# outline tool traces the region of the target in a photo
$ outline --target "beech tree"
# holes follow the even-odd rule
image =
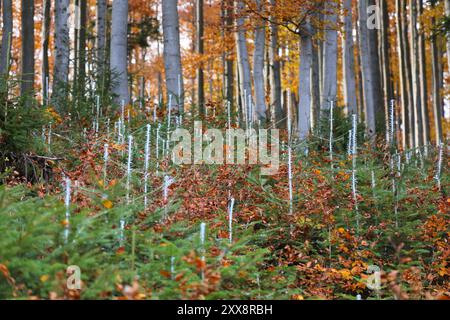
[[[116,97],[116,104],[120,104],[123,103],[128,104],[130,99],[128,83],[128,70],[127,66],[128,62],[127,40],[128,24],[128,0],[113,0],[112,11],[111,45],[110,62],[111,71],[116,77],[113,81],[114,84],[111,90]]]

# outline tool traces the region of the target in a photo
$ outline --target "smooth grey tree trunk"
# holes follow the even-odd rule
[[[418,15],[417,6],[416,0],[409,0],[410,20],[410,36],[412,71],[412,80],[413,96],[414,110],[413,108],[414,116],[414,126],[415,130],[414,143],[414,147],[417,148],[423,145],[422,126],[422,108],[421,104],[422,102],[420,81],[423,81],[423,79],[419,79],[420,73],[420,68],[419,66],[420,62],[418,34],[417,26],[418,22],[417,15]]]
[[[3,20],[2,37],[0,57],[0,74],[4,76],[8,75],[10,69],[11,51],[12,35],[13,21],[12,4],[12,0],[3,0]]]
[[[119,105],[123,103],[128,104],[130,99],[128,84],[127,53],[127,43],[128,21],[128,0],[114,0],[112,6],[112,19],[110,65],[111,71],[114,75],[115,84],[113,85],[112,92],[115,96],[115,102]]]
[[[312,105],[311,92],[311,72],[313,51],[312,34],[313,34],[310,22],[306,21],[303,32],[300,37],[300,51],[299,74],[299,92],[298,115],[297,127],[298,133],[298,137],[300,140],[304,140],[308,138],[311,130],[311,110]]]
[[[228,49],[225,54],[225,96],[227,100],[231,105],[231,110],[235,109],[234,108],[234,65],[232,57],[232,53],[230,49]],[[225,14],[225,23],[226,27],[225,34],[227,37],[233,27],[233,0],[228,0],[224,2],[226,6],[224,10]]]
[[[271,69],[270,76],[270,84],[271,89],[270,94],[270,100],[271,108],[273,108],[274,123],[277,128],[285,126],[283,121],[284,115],[282,107],[281,68],[281,64],[279,58],[279,51],[278,38],[279,28],[275,23],[271,22],[270,25],[271,34],[270,38],[269,55]],[[274,6],[276,5],[276,0],[271,0],[271,5]]]
[[[46,104],[48,102],[49,94],[49,80],[50,76],[49,65],[49,39],[51,23],[51,0],[44,0],[43,5],[43,14],[42,37],[42,77],[43,99]]]
[[[79,21],[77,33],[76,54],[77,58],[75,62],[76,67],[75,70],[75,83],[77,87],[77,93],[80,98],[84,98],[86,79],[86,53],[87,31],[87,0],[79,0],[79,13]]]
[[[412,76],[411,61],[410,48],[408,34],[408,20],[407,1],[401,1],[402,11],[401,15],[402,21],[403,43],[402,41],[403,48],[403,52],[402,59],[404,60],[405,76],[406,88],[406,92],[407,96],[405,97],[408,101],[407,105],[408,107],[408,125],[409,129],[408,142],[409,147],[412,148],[415,146],[415,136],[414,115],[414,104],[413,91]]]
[[[430,126],[429,122],[428,101],[428,88],[427,86],[428,82],[426,52],[426,46],[425,41],[426,35],[424,29],[423,20],[422,22],[423,16],[424,4],[423,0],[417,0],[418,12],[418,20],[420,24],[420,28],[418,42],[419,40],[419,63],[420,75],[419,77],[420,81],[421,101],[422,135],[422,139],[425,145],[430,142]]]
[[[203,0],[196,0],[196,27],[197,31],[196,38],[196,50],[199,55],[204,55],[204,17]],[[197,71],[197,101],[200,115],[205,115],[205,100],[204,79],[204,75],[203,66],[201,63]]]
[[[404,36],[403,27],[404,29],[402,16],[403,12],[402,7],[402,0],[396,0],[396,4],[397,40],[397,47],[399,66],[400,94],[401,116],[402,142],[402,146],[405,151],[408,145],[410,129],[409,124],[409,113],[408,102],[409,104],[407,89],[407,83],[405,67],[405,61],[403,58],[405,54],[404,49],[404,41],[403,34]]]
[[[34,4],[34,0],[21,0],[21,36],[22,40],[21,51],[21,95],[26,95],[31,93],[34,87],[34,79],[35,71],[34,73],[35,62],[34,55],[35,51],[34,38],[34,12],[35,8]]]
[[[264,78],[265,54],[265,47],[266,27],[265,22],[262,20],[257,22],[257,26],[255,29],[255,34],[254,63],[253,65],[254,73],[255,101],[256,115],[259,120],[264,120],[267,118],[266,113],[267,108],[266,103],[265,85]],[[261,0],[256,0],[256,5],[259,11],[261,11]]]
[[[96,15],[96,37],[97,35],[96,42],[96,54],[97,62],[99,65],[99,69],[101,75],[105,69],[106,59],[106,52],[107,48],[106,44],[107,32],[107,0],[97,0]]]
[[[318,127],[320,115],[320,105],[321,101],[320,96],[321,98],[320,91],[320,67],[319,62],[321,54],[319,50],[319,45],[316,41],[313,45],[312,57],[311,80],[311,95],[312,100],[311,127],[312,130],[316,130]],[[316,30],[313,31],[316,32]]]
[[[443,141],[442,122],[442,99],[441,94],[442,84],[439,65],[441,64],[440,57],[441,53],[439,48],[437,36],[436,34],[432,34],[431,39],[431,49],[433,85],[433,108],[435,127],[435,136],[437,144]],[[432,25],[435,25],[436,22],[434,18],[432,18]]]
[[[379,4],[381,12],[381,29],[379,33],[380,35],[380,55],[382,78],[383,83],[384,113],[385,115],[389,115],[389,109],[390,103],[393,98],[393,86],[390,63],[391,63],[390,53],[389,34],[389,16],[387,0],[379,0]],[[389,128],[389,118],[390,117],[386,116],[385,128]]]
[[[328,13],[325,17],[326,26],[325,38],[323,62],[323,88],[322,97],[321,110],[329,110],[331,101],[336,101],[337,95],[337,52],[338,48],[337,37],[337,13],[333,12],[337,9],[334,3],[330,2],[327,2],[326,7]]]
[[[246,102],[252,94],[251,77],[251,73],[249,60],[245,26],[245,21],[243,15],[244,4],[242,0],[238,0],[235,6],[236,8],[237,40],[238,63],[239,69],[239,81],[240,85],[241,107],[244,113],[247,120],[250,120],[249,110],[245,110],[244,106],[249,106]]]
[[[369,138],[375,138],[376,132],[375,107],[375,101],[374,82],[371,57],[371,52],[369,34],[369,30],[367,26],[368,14],[367,15],[368,0],[361,0],[359,3],[359,10],[360,50],[363,88],[365,121]]]
[[[53,78],[53,85],[52,98],[57,109],[62,110],[65,104],[65,100],[67,96],[68,77],[69,71],[70,45],[68,21],[69,17],[69,0],[55,0],[55,41],[54,39],[55,46]]]
[[[450,30],[449,30],[446,35],[447,41],[446,45],[447,49],[447,59],[449,73],[450,71]],[[445,0],[445,11],[447,19],[450,19],[450,0]]]
[[[180,45],[180,34],[178,10],[178,0],[163,0],[162,5],[163,35],[164,41],[164,51],[163,49],[166,82],[167,96],[172,95],[176,98],[173,106],[180,111],[183,111],[184,90],[181,60]]]
[[[345,103],[347,110],[348,115],[357,114],[357,103],[356,88],[355,67],[354,48],[353,33],[353,25],[352,4],[352,0],[344,0],[344,6],[345,14],[344,19],[345,41],[343,41],[343,63],[344,85],[344,97]]]
[[[373,93],[375,116],[376,130],[376,134],[384,134],[386,129],[386,124],[385,109],[383,105],[383,89],[382,80],[380,66],[381,65],[379,52],[380,47],[378,39],[378,28],[373,28],[368,30],[369,41],[370,65],[371,70],[372,74],[373,86]],[[374,6],[376,2],[375,0],[368,0],[369,5]]]

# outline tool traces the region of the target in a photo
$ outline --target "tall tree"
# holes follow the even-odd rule
[[[238,0],[235,5],[236,11],[237,36],[236,34],[237,42],[238,63],[239,77],[239,82],[240,92],[241,108],[248,121],[250,115],[248,114],[249,110],[245,110],[245,107],[248,106],[248,97],[252,95],[251,76],[250,65],[249,60],[245,26],[244,13],[244,3],[242,0]]]
[[[430,142],[430,126],[429,122],[428,101],[428,90],[427,86],[428,82],[426,52],[426,48],[425,39],[426,35],[424,29],[423,13],[424,7],[424,0],[417,0],[418,12],[418,22],[420,26],[420,29],[418,37],[419,61],[419,75],[420,85],[421,107],[422,131],[422,140],[425,145]]]
[[[404,29],[402,14],[403,14],[402,0],[396,0],[397,34],[397,48],[399,64],[399,68],[400,96],[401,111],[402,144],[403,148],[406,149],[408,145],[409,140],[410,128],[408,118],[409,120],[409,105],[407,79],[406,69],[404,55],[405,57],[404,33],[403,29]]]
[[[49,80],[50,76],[49,63],[49,41],[51,21],[51,0],[44,0],[43,5],[43,14],[42,37],[42,76],[43,100],[48,103],[49,93]]]
[[[270,37],[269,56],[271,69],[270,76],[270,84],[271,90],[270,103],[273,110],[274,122],[277,127],[284,124],[283,119],[283,114],[281,94],[282,89],[281,86],[281,64],[279,58],[279,49],[278,38],[279,28],[277,24],[272,21],[271,18],[270,27],[271,33]],[[271,6],[276,6],[276,0],[271,0]]]
[[[114,0],[112,7],[112,18],[111,41],[110,65],[111,71],[116,77],[112,90],[116,97],[116,103],[119,104],[123,103],[128,104],[130,98],[129,93],[128,82],[127,55],[128,51],[127,44],[128,20],[128,0]]]
[[[116,76],[112,90],[113,93],[116,97],[116,104],[120,104],[123,103],[128,104],[130,100],[130,94],[128,90],[128,44],[127,40],[128,24],[128,0],[114,0],[112,7],[111,39],[111,52],[110,56],[111,66],[111,72]]]
[[[21,94],[24,95],[29,94],[32,92],[34,85],[34,72],[35,60],[34,56],[35,52],[34,47],[34,0],[21,0],[21,36],[22,40],[21,51]]]
[[[378,0],[378,4],[380,8],[381,13],[380,26],[381,28],[379,32],[380,44],[380,50],[381,76],[383,83],[383,90],[384,114],[387,115],[389,114],[389,109],[390,103],[393,98],[393,87],[390,62],[391,63],[390,55],[389,30],[389,18],[388,5],[387,0]],[[386,125],[388,125],[389,117],[385,117],[387,118]]]
[[[439,143],[443,141],[442,122],[442,98],[441,96],[442,82],[440,66],[441,62],[441,50],[439,47],[438,38],[438,34],[433,31],[431,38],[431,53],[433,93],[433,108],[435,127],[435,134],[436,142]],[[436,20],[433,16],[432,21],[432,25],[435,26],[436,24]],[[434,3],[432,3],[432,4],[434,8]]]
[[[416,129],[414,125],[414,104],[413,87],[412,78],[411,57],[408,33],[409,26],[408,22],[408,18],[407,1],[401,1],[401,7],[402,7],[400,16],[402,20],[402,31],[403,33],[402,38],[403,54],[401,58],[403,61],[403,65],[405,69],[406,97],[405,95],[404,99],[407,99],[407,103],[408,113],[407,111],[408,119],[407,118],[409,130],[408,141],[409,147],[414,148],[415,144],[415,131]]]
[[[307,139],[310,133],[311,121],[311,74],[313,50],[313,43],[312,39],[313,31],[308,17],[300,37],[300,53],[299,76],[299,93],[298,116],[298,136],[300,140]]]
[[[380,134],[385,132],[386,128],[386,124],[385,109],[383,105],[383,89],[380,66],[380,56],[379,31],[382,25],[380,17],[382,17],[379,13],[380,8],[376,6],[376,0],[369,0],[368,2],[370,6],[369,9],[370,16],[368,28],[370,61],[370,66],[372,74],[374,98],[376,133]]]
[[[163,52],[165,69],[167,96],[172,95],[178,98],[178,103],[176,107],[181,111],[183,110],[183,98],[184,92],[182,71],[180,47],[180,34],[178,10],[177,11],[178,1],[176,0],[164,0],[162,3],[162,16],[163,28],[164,48]]]
[[[256,111],[257,118],[261,120],[266,120],[266,99],[264,79],[265,51],[266,26],[264,19],[257,19],[255,33],[254,65],[254,80]],[[261,0],[255,0],[256,5],[258,12],[262,12]]]
[[[100,74],[102,73],[105,67],[106,61],[105,62],[106,56],[106,49],[107,27],[107,0],[97,0],[96,15],[97,15],[96,26],[96,55],[97,61],[99,65]]]
[[[415,148],[419,147],[423,145],[422,126],[422,116],[421,105],[422,101],[421,96],[421,90],[420,81],[424,79],[419,79],[420,73],[420,63],[418,30],[417,29],[418,21],[417,16],[418,18],[417,1],[415,0],[409,0],[410,18],[410,40],[411,50],[410,48],[412,67],[412,80],[413,96],[414,110],[413,108],[414,116],[414,122],[413,124],[415,129],[414,144]]]
[[[196,27],[197,31],[196,38],[196,48],[199,55],[204,55],[204,5],[203,0],[196,0]],[[200,64],[197,70],[197,101],[200,115],[204,115],[205,111],[205,99],[204,82],[204,78],[203,63]]]
[[[86,68],[86,51],[87,29],[87,0],[79,0],[79,20],[76,24],[76,43],[75,76],[75,82],[78,88],[78,93],[79,97],[84,97],[85,86]]]
[[[355,67],[354,48],[353,33],[353,25],[352,4],[352,0],[344,0],[344,20],[345,40],[343,43],[343,63],[344,85],[344,98],[347,109],[349,115],[353,114],[357,114],[357,103],[356,88]]]
[[[225,55],[225,96],[227,101],[231,104],[231,108],[233,109],[234,97],[234,77],[233,70],[234,66],[232,58],[232,53],[230,49],[231,48],[227,48]],[[225,19],[225,37],[228,36],[233,26],[233,0],[224,0],[225,9],[224,7]]]
[[[325,6],[326,12],[325,19],[326,25],[323,61],[323,84],[322,101],[321,110],[328,110],[330,106],[330,101],[336,101],[337,95],[337,52],[338,48],[337,35],[337,12],[336,3],[333,1],[328,1]]]
[[[12,0],[3,0],[3,21],[2,36],[0,58],[0,75],[5,76],[9,73],[11,54],[12,33],[13,25]]]
[[[375,105],[375,95],[373,65],[371,59],[371,54],[369,29],[367,24],[368,20],[368,0],[361,0],[359,3],[359,19],[360,27],[359,25],[360,39],[360,51],[362,75],[363,84],[364,106],[365,121],[369,138],[374,138],[376,134]]]
[[[70,51],[69,48],[70,44],[68,20],[69,16],[69,0],[55,0],[55,44],[54,67],[52,99],[58,109],[62,110],[64,101],[67,96],[67,92],[69,68],[69,55]]]
[[[447,59],[449,73],[450,71],[450,29],[448,29],[446,34],[447,42],[446,47],[447,45]],[[445,11],[446,17],[450,22],[450,0],[445,0]]]

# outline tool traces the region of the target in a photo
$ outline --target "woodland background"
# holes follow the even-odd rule
[[[1,0],[0,97],[0,298],[41,299],[222,299],[449,299],[449,234],[448,161],[450,54],[450,0],[319,0],[146,0]],[[202,120],[207,128],[281,128],[281,170],[273,177],[261,176],[259,166],[210,165],[176,166],[171,162],[169,134],[178,126],[191,131],[194,120]],[[81,268],[82,287],[78,290],[68,287],[66,269],[73,264]],[[366,286],[369,265],[381,268],[381,287],[374,291]]]

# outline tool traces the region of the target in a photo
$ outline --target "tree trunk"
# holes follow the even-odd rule
[[[99,68],[99,73],[102,78],[103,71],[105,70],[106,60],[106,46],[107,24],[107,0],[97,0],[97,12],[96,35],[97,35],[96,48],[97,61]]]
[[[426,48],[425,41],[426,35],[425,33],[422,18],[423,20],[423,0],[417,0],[418,12],[418,20],[420,24],[420,29],[418,37],[419,47],[419,70],[421,105],[422,132],[422,140],[424,144],[428,144],[430,141],[430,127],[429,123],[428,102],[428,90],[427,85],[428,83],[426,55]]]
[[[78,88],[77,93],[80,98],[84,97],[85,89],[86,65],[86,45],[87,23],[87,0],[79,0],[80,9],[79,16],[79,22],[77,31],[77,38],[76,49],[77,55],[75,72],[76,74],[76,82],[75,84]]]
[[[318,127],[320,115],[321,92],[320,91],[320,62],[319,62],[321,54],[319,50],[319,45],[316,41],[313,45],[312,59],[311,78],[311,90],[312,98],[311,129],[315,130]]]
[[[197,53],[202,57],[204,53],[204,19],[203,0],[196,0],[196,23],[197,33],[196,38],[197,42],[196,45]],[[201,63],[197,71],[197,101],[200,115],[204,116],[205,112],[205,99],[204,82],[204,78],[203,63]]]
[[[417,25],[418,21],[417,16],[417,4],[416,0],[410,0],[409,4],[410,14],[410,29],[411,31],[410,36],[412,71],[412,82],[413,94],[414,110],[413,108],[414,116],[414,126],[415,130],[414,143],[414,147],[417,148],[423,145],[422,126],[422,116],[421,105],[422,101],[421,96],[421,89],[420,82],[419,75],[420,70],[419,63],[420,65],[419,47]]]
[[[176,103],[172,107],[181,111],[183,110],[184,89],[183,82],[180,47],[180,33],[178,13],[178,0],[163,0],[162,5],[163,35],[164,41],[164,60],[167,92],[167,96],[172,95],[176,98]]]
[[[69,28],[68,24],[69,14],[69,0],[55,0],[55,45],[53,85],[52,99],[54,100],[55,105],[59,110],[63,110],[67,96],[68,77],[69,69],[70,47]]]
[[[448,30],[446,34],[447,41],[446,45],[447,49],[447,55],[448,71],[450,74],[450,30]],[[445,11],[447,19],[450,19],[450,0],[445,0]]]
[[[431,38],[431,47],[432,65],[433,87],[433,110],[434,114],[435,130],[436,142],[437,144],[443,141],[442,124],[442,104],[441,89],[442,83],[440,73],[440,68],[439,66],[441,62],[440,60],[441,50],[439,49],[437,35],[433,34]],[[436,23],[435,18],[431,18],[433,27]]]
[[[238,57],[240,90],[242,109],[245,115],[245,119],[250,120],[250,116],[249,111],[244,108],[244,106],[248,107],[248,95],[252,96],[251,76],[250,65],[249,61],[247,43],[245,26],[244,25],[244,18],[242,15],[243,13],[244,3],[240,0],[236,4],[236,9],[237,37],[237,43]]]
[[[3,22],[2,37],[0,57],[0,74],[6,78],[10,69],[11,51],[12,33],[13,23],[12,0],[3,0]]]
[[[373,95],[375,116],[375,120],[376,130],[375,134],[385,134],[386,126],[385,107],[384,109],[383,102],[382,79],[381,80],[380,59],[379,50],[380,48],[378,38],[378,31],[377,27],[372,29],[368,29],[369,48],[370,60],[370,68],[372,73],[373,87]],[[369,0],[368,2],[372,7],[375,6],[376,0]]]
[[[347,110],[348,115],[357,114],[357,105],[355,71],[354,44],[353,39],[352,0],[344,0],[345,17],[344,18],[345,40],[343,43],[343,58],[344,89],[344,97],[345,103]]]
[[[43,15],[42,38],[42,76],[43,100],[46,103],[48,103],[49,93],[49,80],[50,76],[49,65],[49,58],[48,54],[49,50],[49,39],[51,23],[51,0],[44,0],[43,7]]]
[[[403,54],[402,58],[404,61],[405,73],[406,89],[408,104],[408,116],[409,138],[408,142],[410,148],[414,148],[415,144],[415,131],[416,129],[414,125],[414,106],[413,91],[412,80],[411,59],[409,42],[408,35],[408,22],[407,1],[402,1],[402,12],[401,16],[402,20],[403,42]]]
[[[375,104],[375,97],[373,71],[373,65],[371,59],[370,38],[367,22],[368,17],[367,12],[368,0],[361,0],[359,3],[359,18],[360,24],[359,28],[360,32],[360,49],[361,63],[363,86],[363,92],[365,109],[365,119],[368,135],[371,140],[376,136]]]
[[[225,54],[225,95],[226,99],[231,105],[231,110],[233,110],[234,100],[234,64],[232,58],[232,53],[229,47]],[[224,2],[226,6],[224,10],[225,14],[225,23],[226,27],[225,32],[225,37],[227,38],[233,26],[233,0],[228,0]]]
[[[34,0],[21,0],[21,36],[22,40],[21,53],[22,60],[21,61],[21,95],[27,95],[32,93],[34,86],[34,68],[35,64],[34,53],[35,53],[34,46]]]
[[[326,9],[330,11],[325,18],[327,25],[326,37],[324,46],[323,79],[323,86],[321,110],[329,110],[331,101],[336,101],[337,93],[337,29],[337,17],[335,4],[331,2],[327,2]]]
[[[313,51],[312,36],[312,29],[309,21],[306,21],[304,28],[304,32],[300,37],[300,51],[299,74],[299,92],[298,115],[298,131],[299,139],[303,140],[307,139],[310,133],[311,125],[311,72]]]
[[[404,28],[402,16],[403,12],[401,2],[402,4],[402,0],[396,0],[397,33],[397,37],[399,68],[400,92],[401,115],[402,125],[401,124],[402,132],[402,145],[404,150],[406,150],[408,146],[410,130],[409,121],[409,104],[407,89],[407,84],[405,62],[403,58],[405,56],[404,47],[404,36],[403,28]]]
[[[128,104],[130,97],[128,85],[127,53],[128,55],[127,44],[128,20],[128,0],[114,0],[112,7],[112,23],[111,40],[110,67],[113,74],[115,84],[112,89],[112,92],[115,96],[116,104],[120,105],[122,103]]]
[[[284,115],[282,107],[281,89],[281,66],[278,53],[279,48],[278,43],[278,26],[274,23],[270,23],[271,34],[270,41],[269,53],[271,69],[270,75],[271,91],[271,98],[270,100],[271,108],[273,108],[274,123],[276,128],[282,127],[284,123],[283,121]],[[276,0],[271,0],[271,4],[272,6],[276,5]]]
[[[264,120],[267,118],[266,113],[266,103],[265,99],[266,97],[265,90],[264,75],[265,53],[265,41],[266,29],[265,22],[262,20],[257,22],[257,26],[255,30],[255,37],[254,62],[254,79],[256,111],[257,118],[260,120]],[[259,11],[261,11],[261,0],[256,0],[256,5]]]
[[[380,41],[380,51],[381,55],[380,57],[382,68],[381,68],[383,84],[384,110],[384,115],[389,115],[389,109],[390,103],[393,98],[393,85],[392,80],[390,63],[389,36],[389,16],[387,0],[379,0],[379,3],[382,16],[381,20]],[[389,118],[390,117],[386,116],[385,127],[388,128],[389,126]]]

